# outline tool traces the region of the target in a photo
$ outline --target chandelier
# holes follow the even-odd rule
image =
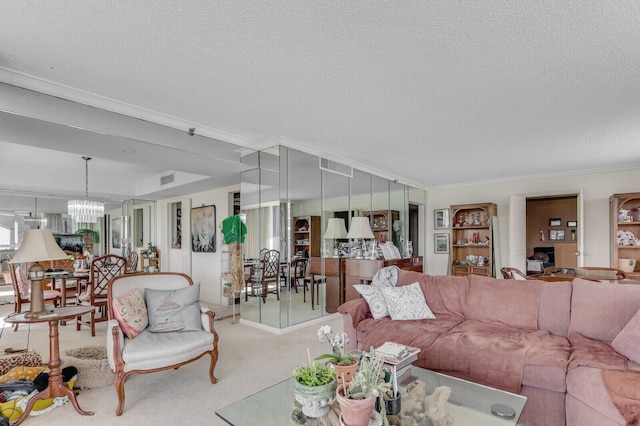
[[[85,200],[68,200],[68,213],[76,223],[96,223],[98,218],[104,215],[104,204],[100,202],[88,200],[88,162],[92,157],[82,157],[85,162]]]

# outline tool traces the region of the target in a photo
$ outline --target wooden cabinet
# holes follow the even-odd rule
[[[160,272],[160,250],[151,251],[147,249],[140,250],[140,258],[142,270],[145,272],[149,272],[150,266],[153,272]]]
[[[383,267],[395,265],[402,269],[423,272],[423,259],[421,255],[410,258],[389,260],[367,260],[343,258],[330,258],[312,257],[310,263],[310,270],[312,274],[325,276],[326,282],[326,298],[325,302],[326,312],[331,313],[337,312],[338,306],[347,301],[359,298],[360,294],[353,288],[354,284],[370,283],[376,272]]]
[[[380,268],[394,265],[401,269],[419,272],[423,272],[423,260],[422,256],[417,256],[410,258],[387,260],[371,260],[345,259],[344,270],[344,302],[359,298],[361,296],[353,286],[354,284],[366,284],[370,283],[373,277]]]
[[[640,192],[634,193],[615,194],[610,197],[611,251],[611,263],[610,267],[618,269],[625,269],[620,267],[620,259],[635,259],[635,268],[633,272],[625,272],[629,278],[640,278]]]
[[[399,246],[395,240],[393,230],[393,223],[399,219],[399,211],[395,210],[379,210],[377,211],[373,211],[365,212],[362,216],[370,218],[371,228],[377,242],[382,242],[390,241]]]
[[[321,238],[321,233],[320,216],[298,216],[293,218],[293,234],[292,238],[293,242],[293,252],[294,256],[310,258],[311,257],[320,256]]]
[[[492,203],[482,203],[478,204],[456,205],[451,206],[452,229],[451,238],[451,274],[458,276],[474,275],[493,276],[494,246],[493,218],[497,215],[497,206]]]

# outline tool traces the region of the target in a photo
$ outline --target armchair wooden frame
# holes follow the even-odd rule
[[[188,358],[181,362],[172,363],[154,368],[138,368],[128,369],[122,353],[126,338],[114,319],[113,299],[134,287],[140,288],[144,293],[144,288],[167,289],[175,289],[194,284],[192,280],[187,274],[172,272],[161,272],[159,273],[141,273],[121,275],[111,279],[108,288],[108,310],[110,323],[115,325],[106,332],[111,333],[112,339],[108,339],[107,345],[109,353],[113,358],[115,378],[114,383],[118,399],[118,405],[116,411],[117,417],[123,414],[125,400],[125,383],[128,377],[134,374],[144,374],[176,369],[182,366],[195,361],[206,355],[211,357],[209,368],[209,379],[212,385],[218,381],[214,374],[214,370],[218,359],[218,341],[219,337],[214,326],[215,313],[205,308],[201,310],[201,320],[204,331],[213,334],[213,341],[209,348],[194,356],[192,348],[186,348],[180,354],[181,346],[175,347],[179,354],[172,354],[179,358]],[[182,332],[154,333],[160,339],[169,334]],[[197,338],[196,332],[184,332],[184,336]],[[113,349],[108,348],[111,340]],[[123,289],[114,290],[117,286]]]

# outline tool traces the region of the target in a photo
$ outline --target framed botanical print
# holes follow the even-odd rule
[[[449,209],[434,209],[434,229],[449,229]]]
[[[192,208],[191,211],[191,236],[192,252],[216,252],[216,209],[215,205]]]

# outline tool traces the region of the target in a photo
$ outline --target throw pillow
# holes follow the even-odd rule
[[[354,285],[353,286],[364,298],[369,306],[369,309],[374,319],[379,319],[390,315],[389,313],[385,299],[381,291],[381,287],[362,284]]]
[[[612,347],[619,353],[625,356],[637,364],[640,364],[640,345],[637,344],[640,342],[640,309],[621,331],[617,335],[612,342]]]
[[[137,288],[134,289],[118,297],[113,300],[114,317],[118,322],[123,332],[128,338],[133,339],[143,331],[148,325],[148,317],[147,308],[143,296]]]
[[[174,290],[167,290],[145,289],[145,296],[149,317],[149,332],[193,331],[202,330],[199,299],[200,285],[196,284]]]
[[[427,305],[424,295],[418,282],[409,285],[398,287],[383,287],[381,290],[391,317],[394,320],[434,319],[435,316]]]

